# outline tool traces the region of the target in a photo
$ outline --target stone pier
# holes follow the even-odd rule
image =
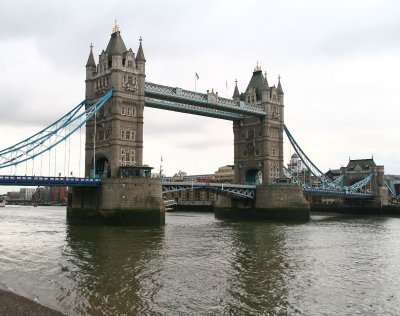
[[[310,216],[310,207],[303,195],[301,186],[284,183],[275,183],[273,184],[268,184],[257,187],[255,203],[246,203],[242,200],[222,198],[220,202],[215,204],[215,213],[217,218],[254,219],[277,220],[285,220],[298,221],[309,220]]]
[[[160,181],[149,178],[111,178],[102,180],[102,186],[97,188],[83,187],[77,187],[73,189],[69,197],[69,204],[67,208],[67,218],[70,222],[95,221],[100,223],[113,224],[154,225],[163,225],[165,222],[165,209],[162,197],[162,187]]]

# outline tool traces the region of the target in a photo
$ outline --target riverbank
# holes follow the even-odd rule
[[[0,315],[7,316],[63,316],[64,314],[41,305],[33,301],[18,295],[17,294],[0,289]]]

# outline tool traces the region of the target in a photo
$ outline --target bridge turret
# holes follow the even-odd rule
[[[142,43],[142,37],[140,37],[139,42],[140,42],[136,57],[136,60],[137,66],[140,71],[144,73],[145,71],[145,65],[146,61],[143,50]]]
[[[235,86],[234,93],[232,99],[233,97],[233,101],[238,102],[240,101],[240,95],[237,84],[238,82],[236,78],[235,82]]]
[[[278,76],[278,87],[277,85],[278,100],[279,100],[281,104],[283,104],[283,100],[284,94],[280,80],[281,78],[282,77]]]
[[[264,83],[262,91],[262,101],[266,102],[267,100],[268,102],[269,92],[270,89],[269,86],[267,79],[267,74],[265,70],[264,75]]]
[[[87,63],[86,64],[86,97],[91,96],[94,94],[94,89],[93,82],[90,80],[96,76],[96,65],[95,60],[93,54],[93,46],[91,43],[90,47],[90,51]]]

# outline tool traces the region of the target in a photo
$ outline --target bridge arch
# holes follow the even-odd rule
[[[103,155],[102,155],[96,158],[96,176],[99,177],[106,178],[110,178],[111,176],[111,166],[109,162],[108,158]]]
[[[246,178],[245,183],[248,185],[261,185],[262,183],[262,171],[258,169],[254,168],[255,169],[251,169],[246,172]]]

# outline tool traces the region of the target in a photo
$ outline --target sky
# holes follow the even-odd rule
[[[373,158],[378,165],[385,165],[385,174],[400,174],[400,100],[399,77],[400,71],[400,1],[391,0],[324,0],[268,1],[264,0],[228,1],[221,0],[183,1],[135,1],[93,1],[16,0],[0,2],[0,96],[0,148],[4,148],[27,137],[56,120],[85,98],[85,67],[91,42],[96,60],[109,41],[112,28],[116,19],[126,46],[136,53],[141,35],[146,59],[146,81],[194,90],[196,71],[199,76],[197,91],[202,92],[213,89],[223,96],[232,97],[236,78],[240,92],[244,92],[257,62],[267,74],[269,85],[277,84],[279,74],[285,95],[285,123],[309,158],[323,171],[347,165],[349,159]],[[161,156],[165,175],[172,175],[180,170],[193,174],[206,174],[215,172],[218,167],[233,163],[233,139],[232,122],[154,109],[144,108],[144,163],[159,168]],[[35,166],[20,167],[17,173],[38,173],[38,161]],[[73,141],[73,157],[83,157],[78,152],[82,142]],[[76,174],[83,171],[78,158],[76,164],[68,168]],[[285,139],[285,163],[293,152]],[[58,167],[50,166],[51,173],[65,173],[60,162]],[[14,172],[5,168],[0,174]],[[0,194],[9,188],[1,187]]]

